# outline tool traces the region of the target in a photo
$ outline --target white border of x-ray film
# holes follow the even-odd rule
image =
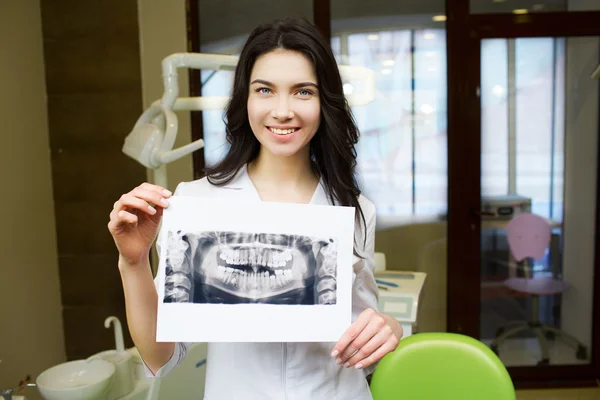
[[[301,235],[337,238],[337,298],[335,304],[325,305],[215,304],[179,303],[163,303],[164,295],[165,264],[167,249],[167,234],[159,236],[161,251],[157,276],[158,298],[157,341],[164,342],[336,342],[351,323],[351,293],[353,274],[354,208],[285,203],[253,202],[240,203],[222,199],[175,196],[170,199],[170,204],[164,213],[162,224],[163,233],[170,231],[227,231]]]

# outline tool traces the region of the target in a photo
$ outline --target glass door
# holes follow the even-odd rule
[[[595,1],[575,0],[526,4],[521,1],[452,0],[447,21],[448,53],[448,193],[448,330],[480,339],[498,354],[518,388],[595,384],[599,377],[600,307],[596,306],[600,292],[599,132],[600,91],[597,76],[600,59],[600,14]]]
[[[508,367],[590,364],[592,351],[594,284],[595,277],[598,200],[599,109],[600,81],[593,76],[600,61],[600,38],[590,37],[538,37],[480,40],[480,127],[481,155],[480,284],[479,337],[492,348]]]

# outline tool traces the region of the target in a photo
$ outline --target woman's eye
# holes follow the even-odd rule
[[[312,92],[308,90],[304,89],[301,89],[297,92],[302,96],[308,96],[312,94]]]
[[[268,94],[270,93],[270,89],[266,88],[262,88],[258,89],[259,93],[264,94]]]

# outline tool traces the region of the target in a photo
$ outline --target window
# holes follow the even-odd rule
[[[445,33],[443,29],[409,30],[411,29],[343,34],[332,38],[332,47],[339,63],[367,67],[375,71],[377,79],[377,96],[375,101],[365,106],[353,108],[353,112],[362,137],[357,145],[358,163],[358,178],[365,196],[375,203],[380,219],[417,215],[435,215],[445,213],[447,208],[447,117]]]
[[[481,56],[482,60],[481,81],[482,128],[482,195],[488,196],[514,194],[532,198],[532,212],[562,222],[563,205],[564,145],[565,52],[564,38],[521,38],[516,39],[495,39],[482,41]]]

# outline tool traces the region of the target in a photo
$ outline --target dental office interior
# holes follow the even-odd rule
[[[153,170],[124,152],[123,143],[142,113],[165,94],[161,62],[169,55],[185,52],[237,55],[251,29],[264,20],[297,15],[315,23],[328,37],[339,65],[366,68],[373,80],[344,75],[345,94],[369,100],[351,105],[362,136],[357,146],[358,176],[363,192],[377,207],[376,272],[380,285],[380,310],[392,313],[402,322],[406,337],[428,332],[454,332],[474,337],[494,351],[511,376],[519,399],[600,399],[600,253],[599,216],[600,2],[594,0],[427,0],[416,2],[389,0],[316,0],[188,1],[114,0],[100,2],[26,0],[0,3],[0,74],[3,78],[0,113],[4,130],[3,183],[0,285],[0,387],[3,399],[66,399],[66,392],[40,394],[55,375],[41,379],[44,372],[71,361],[104,358],[115,364],[106,399],[197,399],[203,391],[206,346],[197,343],[181,366],[166,378],[146,380],[128,331],[115,247],[106,226],[114,200],[143,181],[161,181],[172,191],[178,183],[200,177],[202,166],[216,162],[226,150],[221,109],[208,106],[202,110],[176,109],[178,126],[175,149],[201,138],[205,146]],[[181,95],[218,99],[229,94],[232,69],[181,69],[177,83]],[[541,232],[551,231],[541,257],[519,260],[507,227],[521,215],[541,216]]]

